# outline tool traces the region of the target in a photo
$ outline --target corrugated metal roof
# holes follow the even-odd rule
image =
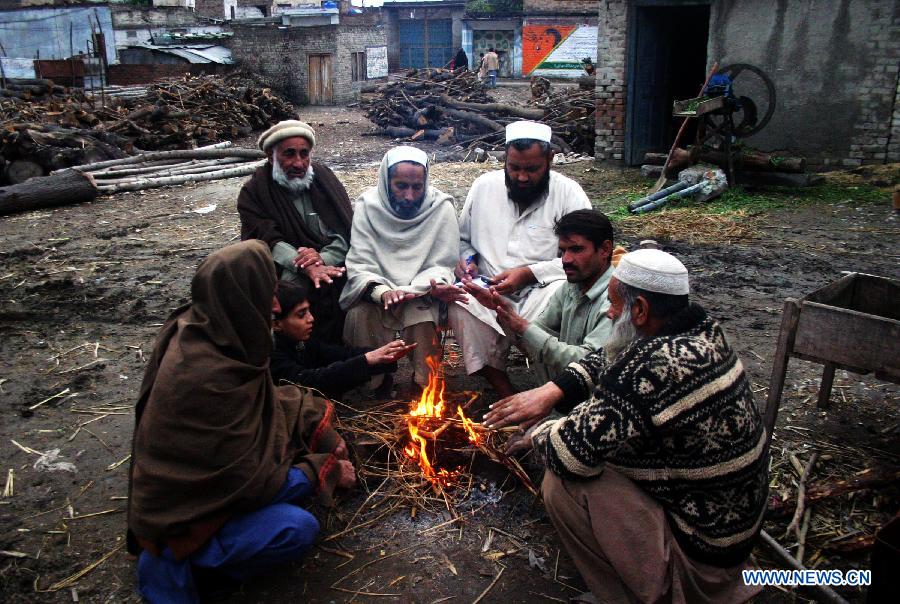
[[[233,64],[234,62],[231,50],[223,46],[213,45],[166,45],[164,46],[145,43],[141,44],[128,45],[131,48],[142,48],[174,55],[184,59],[193,64],[203,64],[207,63],[226,64]]]

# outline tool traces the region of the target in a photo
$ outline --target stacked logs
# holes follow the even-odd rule
[[[0,149],[6,182],[16,183],[63,168],[122,157],[137,151],[174,150],[190,149],[244,136],[296,115],[291,105],[257,82],[243,75],[233,75],[223,79],[219,76],[185,77],[152,85],[140,96],[130,95],[112,98],[104,107],[97,96],[85,97],[79,94],[37,102],[8,104],[0,98],[0,118],[6,126],[0,136]]]
[[[478,81],[475,72],[463,70],[432,69],[413,69],[386,84],[363,89],[364,97],[361,105],[369,119],[381,128],[374,134],[414,140],[433,140],[443,145],[461,144],[469,146],[498,146],[503,143],[505,124],[522,119],[541,121],[553,127],[555,145],[564,152],[579,151],[593,154],[593,106],[592,93],[569,89],[535,100],[533,107],[499,103],[485,92],[484,86]]]
[[[64,97],[70,95],[71,91],[64,86],[56,85],[51,79],[5,79],[2,88],[0,88],[0,97],[7,99],[16,99],[20,101],[41,101],[50,99],[56,97]]]

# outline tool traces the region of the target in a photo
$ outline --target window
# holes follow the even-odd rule
[[[136,39],[137,37],[137,32],[134,30],[126,30],[126,38],[130,40],[132,39]]]
[[[364,52],[355,52],[351,53],[351,80],[355,82],[358,81],[364,81],[367,79],[366,66],[366,53]]]

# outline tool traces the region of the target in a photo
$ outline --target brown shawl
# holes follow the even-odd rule
[[[286,190],[275,182],[272,176],[272,166],[269,162],[260,167],[242,188],[238,196],[237,207],[241,222],[241,240],[258,239],[265,241],[271,249],[278,241],[284,241],[295,247],[311,247],[318,250],[328,242],[309,230],[298,214]],[[311,162],[315,175],[310,190],[311,203],[322,220],[331,230],[343,236],[349,241],[352,218],[352,210],[349,197],[344,187],[328,167],[318,162]]]
[[[177,558],[185,557],[200,548],[233,514],[254,510],[269,503],[282,485],[292,464],[304,470],[319,493],[328,500],[337,478],[337,460],[332,453],[340,439],[332,427],[333,409],[331,403],[293,386],[275,388],[269,370],[271,309],[276,280],[271,253],[262,241],[247,241],[217,250],[202,262],[192,282],[192,303],[174,312],[162,327],[146,370],[137,405],[129,488],[128,527],[142,547],[155,553],[167,544]]]

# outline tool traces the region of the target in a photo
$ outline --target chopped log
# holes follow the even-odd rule
[[[855,475],[851,478],[810,484],[806,490],[805,499],[807,505],[811,505],[823,500],[865,489],[872,489],[900,483],[900,469],[884,470],[868,469]],[[786,516],[793,513],[797,503],[796,498],[789,498],[783,501],[774,500],[769,503],[766,515],[767,518],[776,518]]]
[[[26,160],[16,160],[9,163],[6,169],[6,179],[12,184],[18,184],[23,183],[34,177],[39,177],[45,174],[44,169],[37,163]]]
[[[216,170],[198,174],[176,175],[157,178],[142,178],[129,182],[106,186],[97,186],[102,194],[112,194],[120,192],[142,190],[167,186],[184,184],[190,182],[199,182],[250,175],[263,164],[262,160],[237,167],[221,170]]]
[[[98,190],[90,176],[73,170],[65,170],[46,177],[33,179],[23,183],[0,188],[0,215],[4,215],[50,207],[79,203],[95,199],[98,194]]]
[[[256,149],[236,148],[217,149],[213,148],[182,150],[151,152],[119,159],[93,163],[72,167],[83,172],[89,172],[115,165],[127,165],[163,159],[204,159],[234,157],[240,157],[250,159],[264,158],[265,154],[260,150]]]
[[[486,113],[498,113],[510,115],[530,120],[542,120],[546,112],[542,109],[535,109],[524,107],[518,107],[506,104],[498,103],[473,103],[461,101],[452,98],[447,95],[441,95],[440,99],[443,104],[455,108]]]
[[[794,173],[802,173],[805,169],[805,159],[800,157],[785,157],[753,150],[745,149],[740,153],[736,155],[734,166],[736,170],[760,171]],[[728,163],[727,155],[723,152],[702,149],[699,155],[700,161],[711,163],[724,168]]]
[[[473,112],[466,111],[449,108],[442,108],[443,113],[457,119],[470,122],[482,127],[482,128],[499,132],[504,130],[504,126],[497,122],[481,115]]]

